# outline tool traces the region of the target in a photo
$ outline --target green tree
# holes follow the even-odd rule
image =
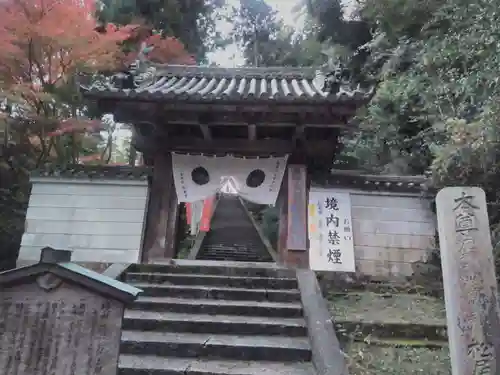
[[[206,53],[226,44],[226,41],[221,37],[221,33],[216,30],[216,21],[221,18],[220,9],[225,4],[225,0],[119,0],[100,0],[101,7],[98,16],[104,23],[111,22],[123,25],[139,22],[143,23],[166,36],[173,36],[179,39],[184,45],[189,53],[193,55],[198,62],[205,62]]]
[[[278,34],[281,28],[281,24],[276,18],[277,12],[263,0],[240,0],[239,6],[233,8],[232,16],[233,28],[231,35],[233,39],[242,49],[247,65],[256,66],[266,66],[269,61],[274,61],[277,47],[279,43],[277,39]]]
[[[313,27],[307,28],[300,33],[294,28],[285,24],[282,20],[277,19],[277,12],[263,0],[241,0],[239,7],[234,7],[231,19],[233,26],[231,36],[234,42],[242,49],[247,65],[252,66],[316,66],[324,64],[327,58],[323,51],[322,43],[317,40]]]
[[[66,164],[80,162],[87,157],[107,161],[111,151],[110,138],[103,139],[100,134],[101,129],[112,133],[112,124],[104,124],[99,120],[92,120],[87,116],[89,108],[82,103],[75,80],[78,72],[95,72],[101,69],[116,69],[124,59],[122,43],[129,38],[135,26],[116,27],[111,24],[101,28],[97,27],[94,19],[88,17],[94,11],[95,1],[89,0],[76,2],[71,0],[47,0],[43,2],[34,2],[30,0],[7,0],[0,3],[1,18],[0,27],[0,116],[0,269],[12,267],[16,259],[20,241],[24,228],[24,217],[29,195],[29,171],[48,163]]]
[[[314,20],[317,26],[317,37],[321,42],[326,41],[347,47],[354,51],[360,46],[367,42],[371,38],[370,31],[371,24],[359,14],[354,13],[350,19],[346,19],[345,8],[340,0],[303,0],[300,4],[302,8],[305,8],[310,18]]]
[[[358,116],[360,129],[347,143],[346,152],[357,159],[360,164],[371,171],[410,174],[430,173],[435,188],[450,185],[480,185],[486,190],[494,241],[499,249],[500,217],[497,208],[500,203],[497,192],[500,188],[499,168],[500,152],[499,144],[500,130],[499,83],[500,69],[498,60],[500,29],[498,24],[500,0],[471,2],[460,0],[439,0],[415,2],[407,0],[365,0],[359,10],[359,15],[373,26],[373,38],[361,48],[368,52],[363,64],[363,75],[379,85],[371,103]]]

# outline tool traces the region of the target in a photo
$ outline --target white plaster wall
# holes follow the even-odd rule
[[[72,260],[76,262],[107,262],[134,263],[139,261],[148,195],[147,181],[93,180],[40,178],[32,180],[33,185],[27,212],[25,232],[23,236],[18,261],[19,265],[39,260],[41,248],[48,246],[58,249],[73,250]]]
[[[411,194],[372,192],[345,190],[351,192],[351,197],[353,228],[353,238],[355,249],[356,270],[360,273],[373,276],[411,276],[413,272],[412,263],[427,260],[431,249],[435,249],[436,219],[430,208],[431,201],[419,195]]]

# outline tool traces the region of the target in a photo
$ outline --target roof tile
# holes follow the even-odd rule
[[[152,169],[148,167],[118,166],[98,165],[68,165],[63,167],[55,166],[49,166],[36,170],[31,173],[31,177],[69,178],[74,179],[124,180],[146,180],[151,175]]]
[[[231,68],[233,69],[192,66],[167,66],[160,69],[151,66],[146,72],[134,75],[135,89],[124,88],[123,83],[129,73],[124,73],[120,76],[115,76],[83,88],[86,94],[111,94],[148,99],[181,99],[202,101],[207,100],[232,100],[301,101],[311,102],[320,101],[334,102],[367,99],[372,92],[357,87],[353,88],[348,82],[342,83],[336,93],[330,93],[324,89],[325,77],[321,70],[312,68]]]
[[[433,194],[434,190],[431,185],[430,179],[425,176],[405,176],[383,175],[373,175],[365,174],[359,171],[347,170],[331,170],[329,175],[320,175],[312,176],[313,185],[317,187],[332,188],[339,187],[373,191],[372,190],[407,193],[416,193],[426,195]]]

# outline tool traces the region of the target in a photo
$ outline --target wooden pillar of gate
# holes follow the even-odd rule
[[[144,239],[141,259],[143,263],[150,263],[159,260],[170,259],[174,257],[175,251],[176,234],[178,219],[178,205],[173,176],[171,154],[158,153],[154,156],[153,175],[150,182],[149,199],[146,221],[146,226],[144,232]]]
[[[307,174],[307,166],[304,164],[294,163],[290,163],[287,168],[279,198],[280,215],[279,228],[278,247],[280,263],[295,268],[308,268],[309,263],[308,248],[307,217],[308,197]]]
[[[279,217],[279,228],[277,242],[278,261],[281,265],[285,265],[286,263],[287,248],[286,245],[287,241],[288,223],[288,190],[287,173],[285,169],[285,172],[282,183],[279,195],[278,194],[277,205]]]

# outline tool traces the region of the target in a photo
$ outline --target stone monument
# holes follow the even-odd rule
[[[500,325],[497,286],[485,194],[481,188],[473,187],[449,187],[441,190],[436,197],[439,236],[443,273],[447,321],[451,362],[453,375],[500,375]]]
[[[122,321],[125,305],[135,299],[141,290],[94,272],[70,262],[71,252],[44,248],[38,264],[0,273],[0,373],[12,375],[116,375],[117,370]]]

